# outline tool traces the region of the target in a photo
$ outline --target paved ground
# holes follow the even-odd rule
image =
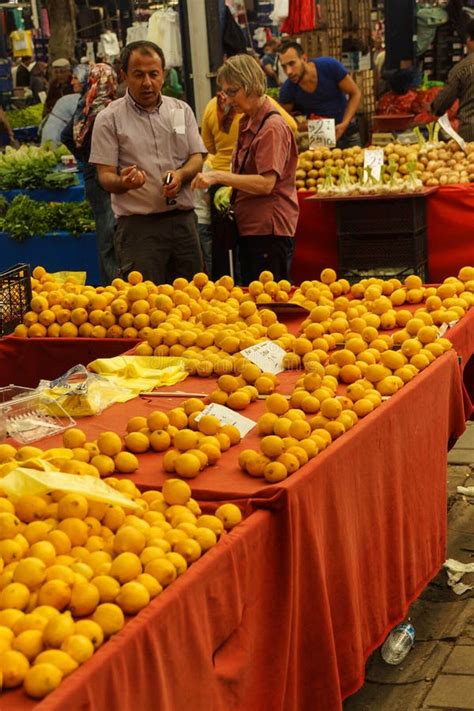
[[[378,649],[369,660],[366,669],[366,682],[360,691],[345,702],[343,711],[414,711],[418,709],[433,709],[455,711],[474,711],[474,589],[458,597],[447,585],[447,577],[444,569],[434,579],[410,609],[410,616],[416,631],[416,644],[401,665],[396,667],[384,663]],[[474,563],[474,497],[470,499],[456,493],[457,486],[474,486],[474,422],[469,422],[465,433],[448,455],[448,557],[467,563]],[[464,575],[463,582],[474,585],[474,573]]]

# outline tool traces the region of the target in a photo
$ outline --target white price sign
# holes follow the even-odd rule
[[[233,410],[217,403],[211,403],[204,408],[195,419],[198,421],[205,415],[211,415],[217,418],[222,425],[230,424],[235,426],[239,431],[242,438],[247,435],[250,430],[256,425],[256,422],[239,414]]]
[[[309,148],[312,149],[322,146],[327,147],[336,147],[335,119],[315,119],[313,120],[308,120],[308,126]]]
[[[284,371],[283,360],[286,353],[279,345],[272,341],[264,341],[241,351],[242,355],[259,367],[262,371],[277,374]]]
[[[460,147],[464,152],[466,149],[466,143],[452,127],[449,119],[446,113],[438,119],[438,123],[445,133],[451,137]]]
[[[377,181],[380,180],[382,167],[384,162],[384,152],[383,148],[378,148],[374,149],[368,149],[364,150],[364,175],[363,182],[366,182],[368,178],[368,174],[366,170],[369,166],[371,170],[371,174]]]

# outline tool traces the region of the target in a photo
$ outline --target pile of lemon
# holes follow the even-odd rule
[[[105,640],[122,629],[126,615],[135,615],[156,597],[241,520],[241,511],[233,504],[221,504],[213,514],[203,514],[187,483],[180,479],[167,479],[161,492],[153,490],[141,493],[130,480],[109,477],[104,481],[139,506],[136,510],[90,500],[79,494],[56,491],[41,496],[25,495],[15,501],[0,493],[0,680],[4,690],[22,685],[30,697],[41,698],[56,688],[65,677],[90,658]],[[0,446],[0,461],[6,463],[14,458],[17,466],[36,466],[37,458],[30,459],[27,446],[17,450],[8,443]]]
[[[152,411],[147,417],[134,416],[127,423],[127,433],[124,438],[123,445],[118,435],[114,440],[116,449],[120,446],[137,453],[143,453],[150,450],[155,452],[164,453],[163,462],[164,471],[169,474],[175,473],[184,478],[194,478],[206,467],[217,463],[225,451],[238,444],[241,438],[238,428],[230,424],[222,425],[216,416],[202,413],[206,405],[199,398],[188,398],[182,405],[166,412],[159,410]],[[102,433],[97,440],[97,446],[101,447],[101,439],[112,433]],[[127,450],[116,455],[128,456]]]
[[[258,431],[261,436],[260,451],[244,450],[238,459],[242,470],[251,476],[264,478],[271,483],[282,481],[379,406],[383,399],[394,394],[434,360],[452,347],[451,341],[440,335],[440,327],[457,322],[474,304],[474,267],[463,267],[457,277],[448,278],[439,287],[424,287],[419,276],[409,275],[402,284],[399,280],[367,279],[351,287],[342,280],[337,280],[334,270],[324,269],[320,281],[304,282],[291,298],[309,309],[308,317],[301,324],[301,335],[294,339],[291,352],[286,354],[286,368],[304,368],[306,372],[297,380],[289,399],[275,393],[265,401],[267,412],[258,420]],[[399,308],[405,304],[421,304],[414,310]]]

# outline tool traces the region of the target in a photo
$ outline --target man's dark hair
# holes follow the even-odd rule
[[[120,61],[121,69],[126,73],[128,69],[129,60],[132,53],[136,51],[143,55],[149,55],[156,54],[160,57],[163,71],[165,68],[165,59],[163,51],[158,45],[150,41],[142,40],[132,42],[124,47],[120,56]]]
[[[471,20],[467,25],[465,30],[466,34],[466,40],[474,40],[474,20]]]
[[[288,50],[293,49],[295,50],[299,57],[303,56],[304,50],[298,42],[290,40],[282,43],[282,44],[278,49],[278,54],[282,54],[287,52]]]

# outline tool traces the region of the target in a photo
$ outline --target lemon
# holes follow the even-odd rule
[[[145,567],[145,573],[152,575],[160,584],[163,588],[172,583],[177,578],[177,573],[173,564],[165,558],[155,558],[148,563]]]
[[[35,658],[43,649],[43,634],[41,630],[35,629],[31,629],[23,632],[16,636],[12,644],[12,649],[21,652],[31,663]]]
[[[43,631],[43,640],[46,647],[59,648],[64,640],[69,636],[75,632],[75,624],[70,612],[66,612],[60,615],[53,616],[48,622]]]
[[[100,626],[92,620],[78,620],[75,625],[75,635],[85,636],[87,638],[92,642],[94,649],[98,649],[104,641],[104,635]]]
[[[62,680],[62,672],[54,665],[47,663],[40,663],[30,668],[26,673],[24,679],[24,689],[29,696],[40,699],[44,697],[58,687]]]
[[[67,653],[60,649],[50,649],[42,652],[37,656],[34,662],[34,666],[45,664],[51,664],[60,671],[63,676],[66,676],[76,670],[78,666],[77,662]]]
[[[91,640],[87,636],[80,634],[74,634],[65,639],[61,646],[61,650],[65,652],[75,661],[80,665],[89,659],[94,654],[94,646]]]
[[[29,668],[29,664],[28,660],[21,652],[14,650],[9,650],[0,654],[0,671],[3,675],[3,687],[7,689],[16,687],[21,685]]]
[[[174,504],[185,505],[191,497],[191,488],[187,483],[179,479],[167,479],[163,485],[162,492],[165,502],[169,505],[176,505]]]
[[[123,628],[125,620],[122,611],[118,605],[111,603],[104,603],[99,605],[92,616],[92,620],[100,626],[106,638],[118,632]]]
[[[22,583],[12,582],[7,584],[0,593],[0,610],[4,610],[8,608],[12,608],[20,610],[24,610],[28,604],[30,596],[30,592],[27,586]]]
[[[20,533],[21,529],[21,522],[19,518],[13,514],[8,512],[0,512],[0,540],[9,539],[13,538],[17,533]]]
[[[125,614],[132,615],[136,614],[148,604],[150,600],[150,595],[147,588],[139,582],[134,581],[125,583],[121,588],[116,600],[116,602]]]
[[[215,516],[222,521],[225,530],[230,530],[242,520],[242,514],[238,506],[231,503],[227,503],[222,505],[217,508],[215,512]]]

